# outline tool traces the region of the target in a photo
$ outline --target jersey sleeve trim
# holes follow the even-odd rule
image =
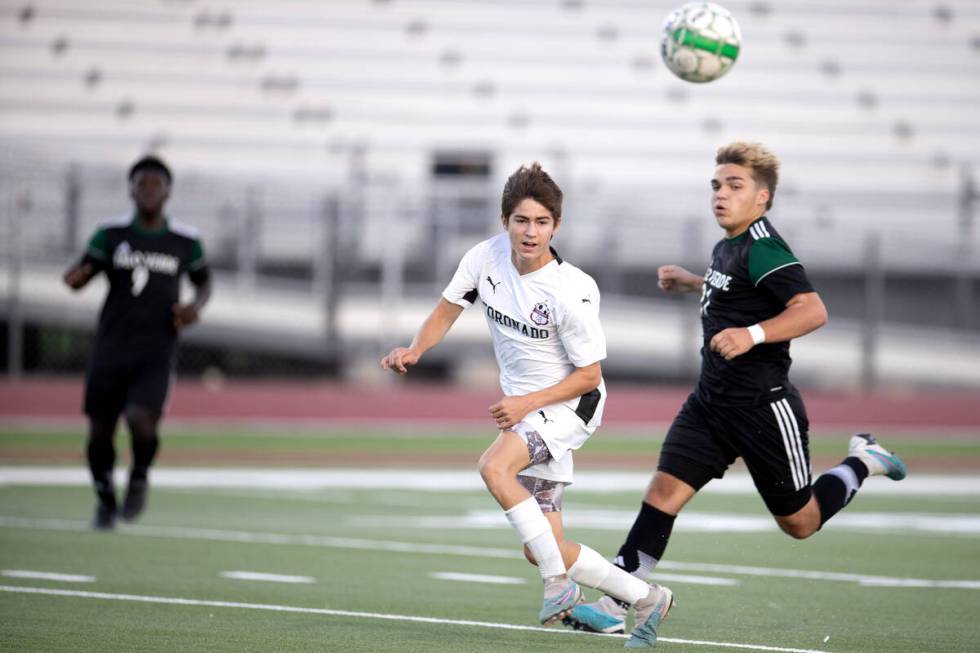
[[[455,298],[447,292],[443,292],[442,297],[447,301],[465,308],[472,306],[475,302],[478,296],[478,289],[473,289],[463,294],[460,298]]]
[[[753,285],[757,287],[761,281],[774,272],[787,267],[795,265],[802,265],[802,263],[798,261],[793,261],[777,267],[770,270],[760,277]]]
[[[104,229],[101,228],[96,230],[88,244],[86,252],[89,256],[103,261],[108,260],[108,250],[107,235]]]
[[[204,255],[203,246],[199,240],[195,240],[192,247],[191,261],[188,265],[188,270],[191,271],[199,270],[207,265]]]
[[[754,241],[748,254],[748,268],[749,278],[754,286],[758,286],[759,282],[774,271],[792,264],[800,263],[784,242],[776,238],[768,237]]]

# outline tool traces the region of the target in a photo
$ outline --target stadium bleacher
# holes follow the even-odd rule
[[[239,292],[280,283],[318,297],[326,243],[338,238],[347,281],[376,284],[367,291],[390,301],[393,287],[418,300],[439,286],[459,255],[478,236],[444,207],[480,201],[490,208],[479,231],[493,233],[500,183],[519,163],[540,159],[567,191],[566,228],[559,241],[563,255],[595,273],[611,298],[631,294],[628,277],[646,279],[660,262],[701,265],[716,231],[707,212],[706,181],[715,147],[734,138],[763,141],[781,156],[785,167],[772,216],[813,273],[862,281],[871,247],[877,247],[884,274],[932,275],[938,284],[965,283],[959,295],[974,303],[980,266],[974,178],[980,150],[980,8],[973,2],[728,2],[742,26],[744,47],[732,74],[710,85],[691,85],[671,77],[658,59],[659,28],[672,2],[521,2],[521,21],[512,19],[512,3],[445,0],[322,3],[256,1],[219,10],[184,2],[143,3],[108,0],[90,5],[56,1],[0,5],[0,200],[7,209],[0,236],[13,243],[12,220],[20,220],[16,237],[26,266],[64,263],[99,222],[128,210],[122,170],[140,152],[157,150],[172,163],[178,180],[170,212],[202,229],[212,257]],[[489,180],[474,187],[433,181],[433,153],[447,149],[488,153],[493,164]],[[956,337],[973,338],[971,322],[939,325],[964,329]],[[339,210],[332,228],[328,216],[331,200]],[[861,30],[841,29],[859,16]],[[919,296],[900,296],[897,300],[914,305]]]

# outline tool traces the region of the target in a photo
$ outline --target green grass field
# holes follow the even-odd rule
[[[137,525],[124,525],[111,534],[87,529],[93,503],[87,486],[0,485],[0,651],[388,651],[397,652],[513,651],[620,651],[624,640],[535,627],[541,592],[536,571],[522,559],[517,542],[485,490],[298,489],[154,487],[148,512]],[[977,528],[829,527],[808,541],[796,542],[774,531],[680,527],[687,514],[766,518],[760,499],[752,494],[702,494],[682,514],[659,574],[674,589],[679,603],[661,630],[660,651],[746,650],[856,652],[976,651],[980,634],[980,535]],[[340,446],[369,454],[373,451],[479,452],[486,439],[447,434],[387,437],[378,429],[369,434],[183,433],[164,442],[173,454],[180,450],[225,451],[233,461],[236,450],[328,454]],[[598,493],[576,484],[565,494],[567,536],[614,555],[640,499],[638,491]],[[980,521],[980,503],[974,495],[867,493],[842,513],[853,521],[858,515],[959,520],[958,524]],[[6,432],[0,435],[0,463],[24,465],[45,461],[44,448],[80,447],[78,434]],[[918,455],[980,460],[975,439],[961,438],[936,442]],[[232,570],[307,577],[313,582],[287,583],[223,577]],[[607,439],[614,453],[632,455],[634,442],[651,443],[625,434]],[[448,580],[435,575],[448,573],[510,578],[509,584]],[[88,582],[22,577],[17,570],[95,577]],[[610,526],[595,518],[605,514],[620,521]],[[38,450],[37,458],[6,453]],[[603,450],[598,437],[589,448]],[[415,473],[438,477],[439,470]]]
[[[209,429],[176,427],[165,424],[161,457],[183,465],[201,462],[208,465],[235,464],[254,459],[272,462],[280,458],[290,459],[291,464],[325,465],[334,457],[343,462],[350,459],[384,456],[388,462],[399,457],[431,463],[443,459],[474,463],[494,436],[487,429],[416,426],[395,431],[376,427],[323,429],[301,427],[291,431],[279,428]],[[26,429],[0,426],[0,464],[62,462],[67,458],[83,460],[84,429],[46,428]],[[886,440],[906,458],[931,470],[947,470],[951,461],[960,467],[980,471],[980,431],[963,431],[937,433],[904,433]],[[663,425],[649,431],[602,429],[577,454],[578,464],[585,466],[612,463],[623,466],[654,467],[664,431]],[[849,431],[811,431],[810,450],[814,458],[837,462],[845,450]],[[128,436],[120,425],[117,444],[125,445]]]

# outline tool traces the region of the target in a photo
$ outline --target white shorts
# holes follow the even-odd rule
[[[511,429],[526,442],[536,440],[531,434],[537,433],[547,448],[548,456],[542,452],[532,453],[532,461],[540,460],[521,471],[519,475],[571,484],[573,480],[573,460],[572,451],[580,448],[595,431],[595,427],[590,427],[572,409],[562,404],[554,404],[529,414]]]

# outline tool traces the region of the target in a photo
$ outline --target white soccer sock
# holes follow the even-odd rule
[[[617,567],[590,548],[584,545],[580,545],[581,549],[578,557],[574,564],[568,569],[568,576],[577,583],[600,590],[607,594],[632,605],[642,598],[646,597],[650,590],[650,585],[644,581]]]
[[[507,519],[517,532],[522,542],[527,545],[538,566],[542,579],[563,575],[566,571],[559,546],[551,529],[551,524],[544,515],[533,496],[505,511]]]

